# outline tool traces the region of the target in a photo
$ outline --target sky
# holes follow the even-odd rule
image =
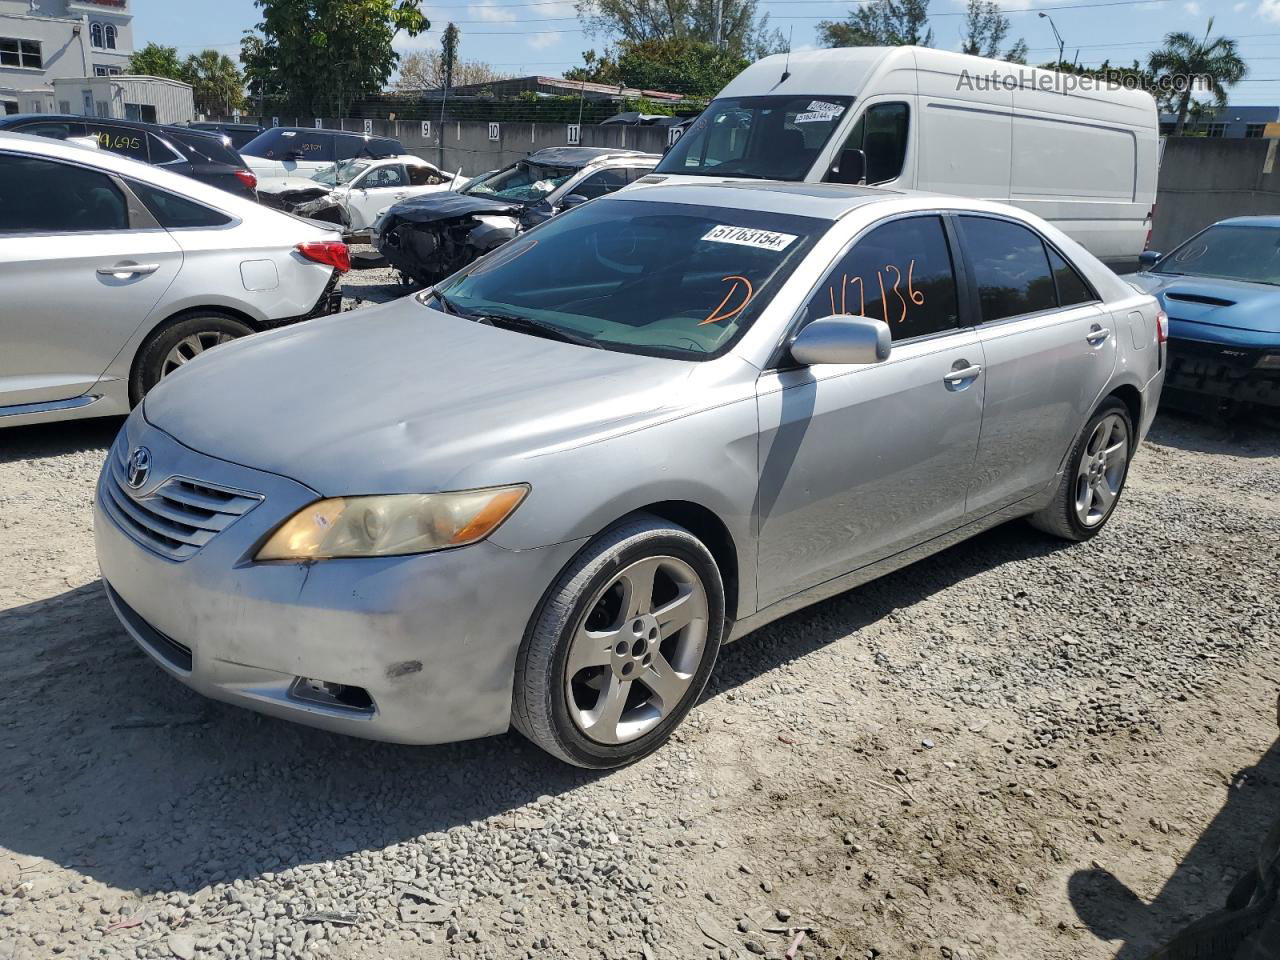
[[[1280,0],[1141,0],[1125,4],[1110,0],[998,0],[1011,20],[1010,40],[1026,38],[1031,64],[1054,59],[1058,47],[1048,20],[1036,14],[1048,11],[1065,41],[1066,55],[1090,66],[1105,59],[1124,64],[1143,57],[1170,31],[1203,33],[1209,16],[1215,17],[1214,32],[1237,38],[1250,70],[1249,79],[1232,89],[1232,104],[1280,104]],[[419,37],[398,36],[395,47],[402,53],[424,48],[438,49],[441,31],[450,19],[460,26],[462,59],[486,61],[504,73],[556,75],[581,62],[581,51],[607,47],[607,38],[586,36],[576,17],[573,3],[565,0],[483,0],[477,3],[423,4],[433,28]],[[138,48],[151,41],[178,47],[181,55],[212,47],[237,58],[240,35],[259,20],[252,0],[133,0],[135,43]],[[770,15],[771,25],[792,36],[793,50],[817,47],[816,25],[821,19],[841,19],[853,4],[848,0],[761,0],[760,9]],[[964,0],[931,0],[931,23],[938,48],[958,49],[963,21]]]

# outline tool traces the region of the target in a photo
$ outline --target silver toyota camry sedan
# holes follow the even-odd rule
[[[125,423],[99,479],[96,510],[97,554],[112,605],[129,633],[163,669],[205,695],[348,735],[425,744],[497,734],[512,726],[563,761],[597,769],[631,762],[660,746],[700,696],[722,644],[808,603],[853,587],[1013,517],[1071,541],[1096,536],[1116,508],[1131,460],[1155,413],[1163,378],[1166,321],[1155,300],[1124,283],[1061,232],[1026,212],[988,202],[822,184],[665,185],[595,200],[532,230],[417,297],[224,345],[163,381]]]

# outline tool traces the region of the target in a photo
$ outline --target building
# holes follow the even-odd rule
[[[480,97],[509,98],[531,92],[541,96],[580,96],[587,100],[605,100],[620,101],[624,99],[646,98],[654,101],[677,102],[684,99],[683,95],[664,91],[644,90],[614,85],[568,80],[561,77],[527,76],[452,87],[448,94],[450,98]],[[425,92],[429,94],[439,94],[438,90]]]
[[[59,79],[111,76],[124,73],[133,50],[132,16],[128,0],[0,0],[0,109],[5,113],[59,111],[53,85]],[[84,113],[82,108],[68,112]]]
[[[1205,119],[1194,121],[1189,118],[1184,129],[1185,135],[1204,136],[1214,138],[1264,138],[1267,124],[1280,122],[1280,106],[1229,106],[1215,109]],[[1171,135],[1176,125],[1176,114],[1162,113],[1160,117],[1160,131],[1162,135]]]
[[[189,84],[172,79],[122,74],[115,75],[56,79],[52,83],[57,113],[132,120],[164,124],[187,123],[195,118],[193,89]]]

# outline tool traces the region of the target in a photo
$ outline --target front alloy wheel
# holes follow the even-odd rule
[[[696,702],[709,677],[719,649],[725,614],[724,589],[717,564],[704,544],[684,528],[649,514],[636,514],[602,533],[580,553],[550,589],[519,650],[513,694],[512,724],[537,745],[571,764],[600,770],[632,762],[659,748]]]

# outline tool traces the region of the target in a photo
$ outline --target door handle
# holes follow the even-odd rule
[[[1087,334],[1085,339],[1093,346],[1098,346],[1105,342],[1109,337],[1111,332],[1109,328],[1096,327]]]
[[[982,369],[981,365],[976,364],[972,364],[965,367],[948,372],[943,379],[946,384],[956,384],[975,379],[980,375]]]
[[[113,276],[117,277],[136,276],[143,276],[152,274],[159,270],[160,264],[136,264],[123,263],[112,266],[98,268],[96,272],[101,276]]]

